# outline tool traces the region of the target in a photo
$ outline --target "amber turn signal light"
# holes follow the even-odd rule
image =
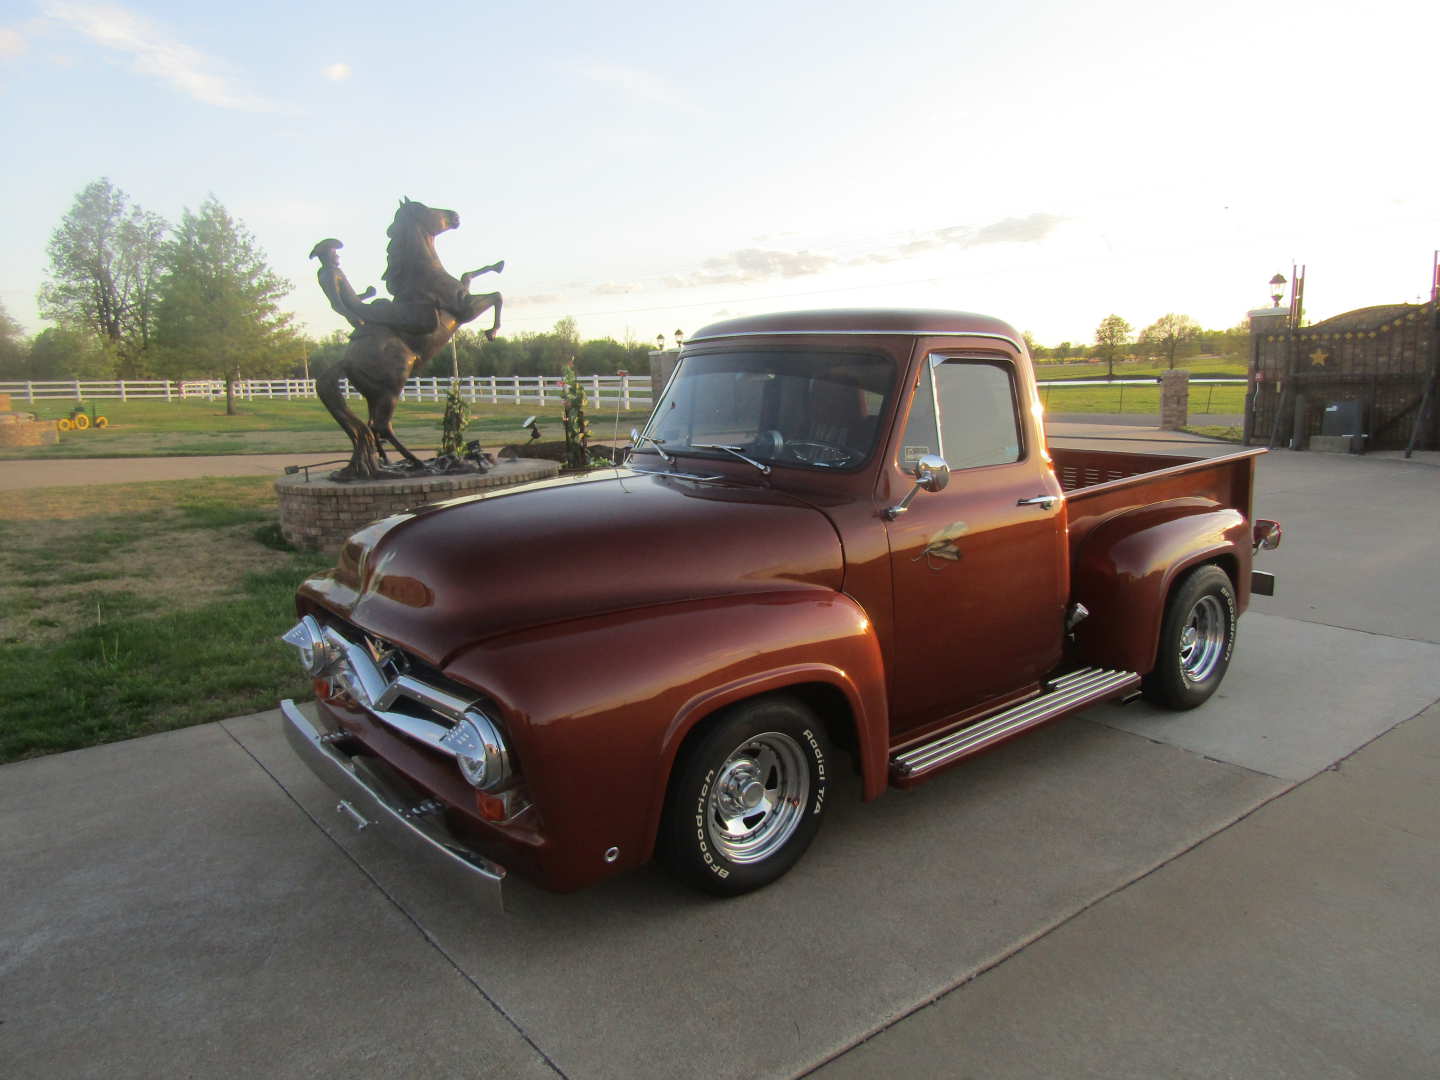
[[[482,792],[476,792],[476,801],[478,812],[483,819],[489,821],[504,821],[508,815],[505,800],[499,796],[489,794]]]

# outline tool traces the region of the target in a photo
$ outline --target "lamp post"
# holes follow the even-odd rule
[[[684,338],[683,330],[677,329],[674,332],[674,339],[676,344],[677,350],[683,346]]]
[[[664,352],[665,338],[664,333],[657,333],[656,338],[656,347],[657,351]]]
[[[1284,295],[1287,280],[1282,274],[1278,273],[1271,278],[1269,283],[1270,289],[1270,293],[1274,308],[1279,308],[1280,302]]]

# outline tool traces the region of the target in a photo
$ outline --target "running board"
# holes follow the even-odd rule
[[[890,783],[900,787],[912,786],[948,766],[1023,731],[1105,700],[1122,696],[1138,687],[1142,678],[1137,673],[1085,667],[1054,680],[1048,691],[987,718],[944,733],[930,741],[892,755],[890,762]]]

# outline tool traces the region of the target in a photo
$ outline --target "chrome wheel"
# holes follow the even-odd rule
[[[1200,598],[1191,610],[1180,634],[1179,651],[1179,667],[1185,679],[1193,684],[1203,682],[1212,675],[1225,652],[1230,623],[1227,612],[1220,599],[1213,595],[1207,595]]]
[[[810,789],[809,768],[800,744],[788,734],[771,731],[756,735],[734,749],[719,768],[707,799],[706,826],[713,847],[731,862],[738,864],[758,863],[785,846],[804,816]]]

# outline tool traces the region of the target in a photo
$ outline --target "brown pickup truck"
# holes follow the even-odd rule
[[[1250,518],[1257,449],[1209,459],[1047,449],[1031,363],[1016,331],[994,318],[954,312],[861,310],[771,315],[713,324],[687,341],[676,370],[623,467],[453,501],[386,518],[352,536],[333,571],[305,582],[296,598],[300,621],[286,636],[315,682],[319,727],[287,700],[283,724],[294,750],[335,790],[355,823],[390,833],[465,887],[496,893],[508,868],[552,890],[571,890],[656,857],[687,882],[725,896],[775,881],[798,860],[818,830],[841,756],[858,772],[864,799],[913,785],[1020,732],[1098,702],[1142,695],[1173,709],[1201,705],[1222,681],[1251,591],[1271,592],[1271,576],[1252,572],[1252,552],[1279,544],[1279,525]]]

